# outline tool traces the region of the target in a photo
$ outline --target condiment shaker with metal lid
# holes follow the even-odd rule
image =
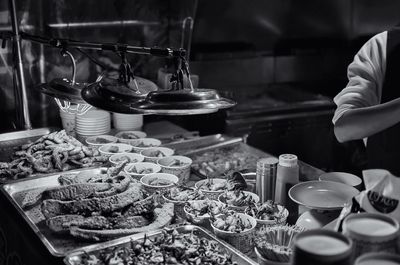
[[[261,204],[262,203],[268,200],[274,200],[275,195],[275,191],[276,177],[277,171],[278,159],[274,157],[270,157],[266,158],[263,158],[257,161],[256,176],[256,192],[260,199]]]
[[[275,193],[275,202],[276,202],[284,206],[289,211],[288,224],[294,224],[298,217],[298,205],[290,199],[288,193],[290,188],[299,182],[299,172],[298,159],[296,155],[290,154],[283,154],[279,156],[279,162],[277,168],[276,186]]]

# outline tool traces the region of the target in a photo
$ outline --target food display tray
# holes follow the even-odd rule
[[[213,145],[196,150],[194,150],[188,155],[194,162],[202,155],[207,152],[214,151],[218,152],[219,150],[224,149],[231,148],[235,150],[235,152],[243,153],[245,155],[249,157],[253,157],[255,161],[261,158],[271,157],[272,155],[250,146],[246,144],[241,141],[227,141],[216,145]],[[241,170],[245,169],[251,172],[256,172],[256,161],[253,164],[249,165],[245,168],[238,168],[235,170]],[[201,178],[206,178],[208,177],[192,167],[192,172]],[[227,161],[229,161],[229,156],[227,156]]]
[[[81,264],[82,256],[89,254],[95,254],[100,251],[109,248],[113,248],[128,245],[131,241],[140,240],[144,239],[145,234],[147,238],[153,238],[158,236],[162,233],[162,229],[158,230],[145,233],[140,233],[106,242],[101,243],[82,248],[74,252],[67,255],[64,260],[64,263],[68,265],[76,265]],[[184,225],[176,228],[179,233],[192,233],[202,238],[216,241],[222,249],[223,248],[228,254],[232,255],[232,259],[238,263],[236,264],[247,265],[245,264],[255,265],[258,263],[254,261],[228,244],[218,239],[208,231],[200,227],[191,225]]]
[[[235,150],[248,155],[258,158],[258,159],[262,158],[273,157],[273,155],[246,144],[242,140],[241,138],[231,138],[231,140],[221,141],[220,143],[197,149],[193,149],[187,154],[194,162],[197,157],[209,151],[217,151],[224,148],[235,147]],[[317,180],[320,175],[325,172],[308,164],[298,159],[299,169],[300,170],[299,175],[300,181],[304,181]],[[198,171],[192,168],[192,172],[199,177],[204,179],[208,177],[204,175]],[[250,172],[256,172],[256,163],[254,165],[250,165],[245,169]],[[256,180],[254,179],[248,179],[251,182]],[[236,170],[242,170],[241,168]],[[226,137],[222,135],[221,137]]]
[[[194,153],[198,153],[204,151],[217,148],[222,146],[226,146],[242,142],[242,138],[238,137],[231,137],[224,135],[220,134],[211,135],[195,138],[174,143],[166,144],[163,146],[175,149],[176,153],[180,155],[189,155]]]
[[[81,172],[87,172],[95,174],[98,174],[106,171],[106,168],[92,168],[90,169],[80,169],[33,177],[12,182],[4,185],[0,187],[1,192],[6,195],[4,196],[11,202],[18,212],[29,225],[38,237],[43,243],[52,255],[59,257],[64,257],[70,252],[78,248],[93,244],[89,242],[81,242],[68,235],[56,235],[50,231],[44,221],[45,219],[40,210],[40,204],[26,210],[22,209],[21,204],[22,200],[28,193],[35,194],[41,193],[43,191],[47,188],[60,186],[58,179],[60,175],[67,174],[77,174]]]
[[[0,134],[0,161],[9,161],[10,158],[15,149],[25,144],[32,142],[36,140],[42,136],[53,132],[56,128],[41,128],[37,129],[27,130],[4,133]]]

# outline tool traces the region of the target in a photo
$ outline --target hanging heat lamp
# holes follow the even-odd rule
[[[52,39],[21,33],[21,36],[25,39],[63,49],[65,56],[70,56],[73,66],[73,75],[72,80],[64,79],[56,79],[39,86],[42,92],[55,98],[61,109],[67,112],[72,103],[79,104],[83,111],[88,111],[90,105],[117,113],[173,115],[189,115],[213,113],[221,109],[233,107],[236,103],[232,100],[221,97],[217,91],[213,89],[185,87],[183,81],[185,74],[190,79],[189,68],[185,58],[185,50],[183,49],[137,47],[124,44],[112,44],[85,42],[63,39]],[[79,84],[75,82],[76,65],[72,54],[66,51],[66,47],[117,52],[121,55],[122,61],[119,78],[106,77],[102,76],[92,84]],[[171,77],[172,89],[160,91],[154,83],[148,80],[133,76],[131,69],[126,60],[125,53],[131,53],[170,58],[175,58],[177,72]]]
[[[193,88],[190,78],[189,67],[183,55],[176,58],[177,62],[177,71],[171,79],[172,85],[172,89],[164,91],[158,91],[150,92],[145,99],[132,103],[131,108],[136,111],[139,111],[145,114],[172,115],[190,115],[214,113],[221,109],[231,108],[237,104],[232,100],[221,97],[217,91],[213,89],[197,88]],[[184,88],[184,80],[185,74],[189,80],[190,88]]]
[[[61,111],[68,112],[68,113],[81,115],[87,112],[91,107],[91,105],[88,105],[83,99],[81,95],[82,89],[88,84],[80,83],[76,83],[76,64],[75,60],[73,56],[70,52],[65,49],[61,49],[61,54],[69,58],[72,64],[72,79],[62,78],[56,78],[47,83],[42,83],[36,87],[43,93],[54,98]],[[76,109],[71,107],[76,104]]]
[[[110,111],[120,113],[140,113],[142,112],[133,110],[130,106],[131,104],[145,98],[149,92],[155,91],[159,88],[154,83],[146,79],[134,76],[130,65],[127,61],[124,53],[120,53],[122,61],[119,71],[119,78],[108,76],[104,73],[93,83],[89,85],[82,90],[82,97],[85,101],[94,106]]]

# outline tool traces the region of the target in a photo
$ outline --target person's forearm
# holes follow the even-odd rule
[[[368,137],[386,129],[400,122],[400,98],[398,98],[389,102],[371,107],[352,109],[345,112],[343,116],[336,121],[334,128],[335,135],[339,142],[344,142],[352,140],[361,139]]]

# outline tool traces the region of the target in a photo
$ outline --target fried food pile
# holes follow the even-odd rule
[[[245,169],[255,169],[256,164],[259,157],[241,149],[240,146],[236,146],[232,147],[228,147],[217,149],[200,154],[191,156],[193,160],[192,168],[203,176],[219,177],[223,177],[224,175],[228,175],[234,171]]]
[[[249,206],[254,204],[255,202],[254,198],[249,194],[244,192],[241,190],[232,190],[234,191],[229,191],[224,194],[225,195],[221,197],[222,200],[229,205],[236,206]]]
[[[35,201],[29,203],[24,201],[22,207],[32,206],[40,201],[41,211],[46,220],[46,224],[52,232],[60,234],[68,234],[81,239],[95,241],[100,241],[135,233],[157,229],[169,224],[173,217],[173,204],[157,205],[153,197],[146,194],[143,190],[141,184],[122,171],[127,162],[127,160],[114,168],[110,168],[106,174],[95,174],[84,171],[76,175],[60,175],[59,180],[60,186],[47,189],[41,193]]]
[[[267,200],[267,201],[261,204],[262,203],[253,204],[246,208],[245,213],[257,219],[266,220],[274,220],[278,222],[284,218],[284,214],[285,208],[277,203],[271,200]]]
[[[170,229],[163,229],[162,234],[154,238],[149,238],[145,237],[143,240],[133,241],[128,245],[112,248],[105,249],[95,254],[87,254],[81,257],[79,264],[83,265],[96,264],[102,265],[121,264],[136,264],[140,265],[151,264],[180,264],[195,265],[200,264],[211,265],[224,264],[228,265],[237,263],[233,261],[230,255],[215,241],[200,237],[192,233],[179,233],[178,231]]]
[[[250,221],[242,218],[235,212],[233,211],[229,211],[222,214],[215,216],[213,216],[212,221],[214,223],[212,223],[214,227],[221,230],[230,232],[237,233],[243,232],[252,228],[252,225]]]
[[[0,162],[0,183],[12,179],[17,179],[24,178],[36,173],[49,173],[63,171],[85,167],[100,166],[107,161],[107,157],[100,155],[97,149],[91,149],[84,145],[73,137],[66,134],[65,130],[61,130],[44,136],[32,143],[23,145],[20,150],[15,152],[11,162]]]

